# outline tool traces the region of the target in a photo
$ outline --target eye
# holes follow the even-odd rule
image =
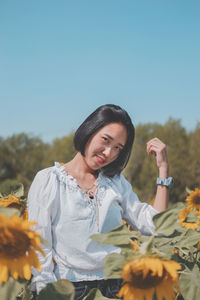
[[[103,137],[103,139],[107,144],[109,141],[107,137]]]
[[[115,146],[116,151],[120,152],[122,150],[119,146]]]

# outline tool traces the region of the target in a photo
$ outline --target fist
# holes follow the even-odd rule
[[[168,165],[167,158],[166,146],[161,140],[157,138],[154,138],[147,142],[147,153],[150,155],[155,155],[156,161],[158,168],[165,167],[169,166]]]

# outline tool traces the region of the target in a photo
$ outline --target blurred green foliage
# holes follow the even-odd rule
[[[148,156],[146,153],[146,145],[147,141],[154,137],[157,137],[163,141],[167,146],[169,169],[170,176],[173,176],[175,180],[175,185],[170,191],[170,202],[173,203],[180,201],[184,201],[186,196],[186,187],[193,189],[200,186],[200,123],[198,123],[194,131],[188,133],[181,125],[181,121],[170,118],[164,125],[161,125],[156,123],[142,124],[136,127],[136,136],[135,143],[131,157],[125,171],[124,169],[124,174],[131,184],[141,200],[148,202],[152,200],[156,191],[156,186],[155,181],[158,174],[158,170],[156,166],[154,156]]]
[[[12,194],[17,190],[20,186],[19,182],[15,179],[5,179],[4,181],[0,183],[0,192],[2,196]]]
[[[141,124],[136,127],[136,135],[132,153],[128,164],[123,173],[127,179],[131,182],[134,190],[138,195],[141,201],[149,202],[153,199],[156,189],[155,183],[158,172],[154,157],[147,155],[146,148],[146,144],[151,138],[156,137],[160,139],[167,145],[167,149],[170,172],[170,176],[173,176],[175,180],[175,185],[170,191],[170,199],[171,204],[179,201],[185,201],[186,191],[186,187],[192,189],[199,187],[200,179],[200,122],[193,131],[189,132],[182,126],[180,120],[170,119],[163,125],[156,123]],[[53,140],[52,143],[44,143],[40,138],[22,133],[4,139],[0,137],[0,190],[4,190],[9,189],[9,183],[12,186],[18,183],[23,183],[26,195],[33,179],[37,172],[42,169],[53,165],[55,161],[62,162],[66,162],[72,159],[76,152],[73,145],[73,132],[66,136]]]
[[[0,138],[0,192],[3,193],[8,191],[13,190],[15,184],[20,183],[24,184],[25,192],[25,196],[26,196],[31,183],[34,177],[38,171],[42,169],[50,166],[56,161],[62,162],[61,161],[65,162],[69,160],[74,156],[75,152],[73,145],[73,133],[68,136],[60,139],[55,139],[51,144],[45,143],[39,138],[22,133],[17,135],[14,135],[5,139]]]

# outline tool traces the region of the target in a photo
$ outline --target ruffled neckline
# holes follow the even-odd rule
[[[55,169],[55,171],[60,181],[61,182],[66,184],[67,183],[75,187],[77,187],[81,189],[84,192],[79,186],[77,179],[72,176],[73,175],[68,174],[66,170],[65,169],[64,165],[62,165],[58,162],[56,162],[54,163]],[[100,171],[97,178],[94,183],[97,187],[101,185],[104,185],[108,179],[108,178],[104,176],[102,172]]]
[[[54,170],[60,182],[66,184],[71,192],[78,191],[82,193],[83,197],[83,198],[86,202],[91,208],[95,207],[97,229],[99,232],[99,209],[98,207],[102,205],[102,202],[105,197],[107,187],[111,184],[110,179],[107,177],[103,175],[102,171],[100,171],[97,178],[94,183],[97,187],[94,196],[94,198],[90,199],[89,195],[82,190],[78,183],[77,179],[75,178],[71,175],[66,172],[64,165],[62,165],[58,162],[55,162]]]

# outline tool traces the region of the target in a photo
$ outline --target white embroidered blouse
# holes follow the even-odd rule
[[[120,252],[120,249],[110,245],[101,245],[90,238],[91,235],[98,233],[107,233],[112,229],[123,224],[122,219],[139,231],[144,234],[151,235],[154,231],[154,225],[151,218],[158,213],[153,207],[145,203],[140,202],[136,194],[133,192],[131,184],[126,180],[122,174],[110,178],[105,176],[100,172],[96,182],[97,188],[93,199],[90,199],[88,195],[81,190],[77,183],[76,179],[66,173],[65,168],[56,162],[55,166],[44,169],[38,172],[35,177],[30,188],[28,196],[28,208],[29,220],[38,222],[34,229],[38,231],[43,238],[48,242],[50,246],[43,245],[42,248],[47,256],[38,255],[41,263],[42,273],[33,268],[32,290],[36,289],[37,293],[48,283],[63,278],[73,281],[92,280],[104,279],[103,264],[105,256],[113,252]],[[53,263],[53,258],[56,263]]]

